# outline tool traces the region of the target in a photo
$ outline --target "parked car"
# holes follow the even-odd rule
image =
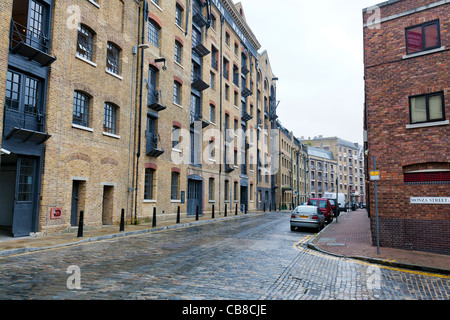
[[[334,216],[335,217],[337,217],[339,214],[339,210],[337,206],[336,205],[336,200],[334,199],[328,199],[331,205]]]
[[[324,227],[325,221],[325,217],[321,210],[317,206],[303,205],[295,208],[292,212],[290,221],[291,231],[294,231],[296,228],[301,227],[314,228],[320,231]]]
[[[333,220],[333,213],[329,199],[323,198],[310,198],[308,201],[308,205],[310,205],[317,206],[324,215],[325,216],[325,220],[329,223]]]
[[[345,194],[343,193],[338,193],[336,196],[336,193],[326,192],[325,192],[323,196],[323,198],[332,199],[336,199],[337,196],[337,198],[340,211],[344,211],[348,208],[346,208]]]

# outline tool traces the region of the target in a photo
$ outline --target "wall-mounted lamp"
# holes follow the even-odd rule
[[[166,63],[166,58],[157,58],[159,59],[155,59],[154,62],[157,63],[163,62],[164,64],[162,68],[165,72],[167,70]]]

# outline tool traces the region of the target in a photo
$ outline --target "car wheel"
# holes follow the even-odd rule
[[[292,226],[290,227],[291,231],[295,231],[296,227]]]

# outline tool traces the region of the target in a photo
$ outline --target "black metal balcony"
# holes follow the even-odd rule
[[[28,28],[14,21],[11,22],[10,39],[10,48],[12,53],[20,55],[37,62],[43,66],[47,66],[56,61],[56,58],[50,54],[50,40],[40,31],[33,28]]]
[[[230,173],[234,171],[235,170],[234,166],[227,163],[225,165],[225,171],[226,173]]]
[[[252,95],[252,91],[248,88],[247,87],[243,87],[242,89],[241,96],[245,98],[251,95]]]
[[[210,123],[203,118],[201,114],[190,113],[190,121],[191,127],[195,127],[195,124],[198,122],[202,123],[201,124],[202,129],[208,126],[209,126]]]
[[[211,53],[210,52],[199,40],[197,43],[193,43],[193,50],[199,57],[203,57]]]
[[[158,157],[164,153],[164,149],[162,147],[159,134],[156,134],[147,132],[146,137],[147,141],[146,142],[146,154],[149,156],[154,157]]]
[[[245,64],[242,64],[241,67],[241,72],[244,76],[245,75],[249,73],[249,70]]]
[[[162,105],[160,102],[161,93],[156,90],[149,88],[148,91],[148,107],[158,112],[166,109],[166,106]]]
[[[16,139],[25,142],[29,141],[34,142],[37,144],[42,144],[52,136],[44,131],[45,115],[40,113],[26,112],[7,107],[4,108],[4,132],[5,140]]]
[[[192,85],[191,83],[192,88],[193,88],[199,91],[203,91],[210,87],[207,83],[203,81],[201,75],[196,73],[192,73]]]
[[[207,21],[202,12],[203,11],[194,8],[193,11],[193,20],[195,24],[201,28],[207,24]]]
[[[250,114],[248,114],[246,110],[242,110],[241,120],[244,122],[248,122],[249,120],[253,119],[253,115],[252,117]]]

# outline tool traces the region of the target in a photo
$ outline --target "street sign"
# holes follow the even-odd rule
[[[376,181],[380,180],[380,172],[378,171],[370,171],[370,180],[372,181]]]

